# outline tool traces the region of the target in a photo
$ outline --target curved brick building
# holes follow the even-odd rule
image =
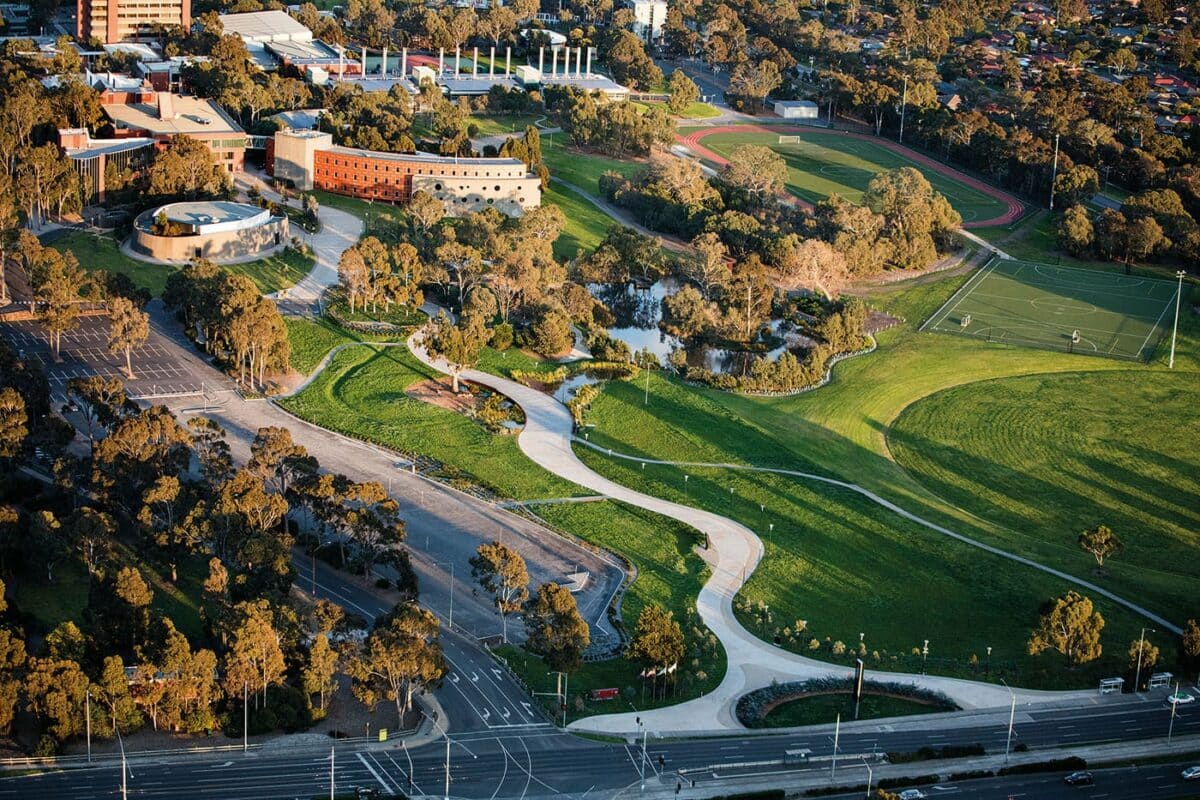
[[[541,206],[540,180],[520,160],[505,158],[453,158],[424,153],[406,154],[362,150],[333,145],[329,133],[290,130],[276,132],[268,161],[273,176],[292,182],[297,189],[319,189],[349,196],[395,203],[406,203],[415,191],[423,191],[443,201],[448,214],[453,216],[493,206],[509,216],[519,216],[525,209]]]

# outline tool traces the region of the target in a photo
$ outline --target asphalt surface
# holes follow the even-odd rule
[[[744,767],[745,762],[781,758],[785,750],[807,746],[817,758],[832,754],[832,730],[810,729],[795,733],[670,742],[649,733],[644,763],[640,743],[603,743],[575,738],[550,728],[521,728],[507,731],[486,730],[453,734],[450,750],[451,796],[472,798],[603,797],[638,784],[643,767],[648,787],[672,788],[681,769],[689,783],[683,797],[707,797],[728,791],[728,781],[762,775]],[[330,749],[335,748],[336,785],[341,791],[359,785],[394,791],[410,791],[417,794],[442,795],[447,751],[440,740],[412,749],[399,745],[334,744],[329,747],[290,748],[178,758],[154,758],[133,760],[127,780],[132,796],[152,798],[285,798],[321,796],[329,791]],[[1200,794],[1178,777],[1184,764],[1098,771],[1094,787],[1065,787],[1060,773],[947,784],[925,790],[932,797],[953,793],[983,797],[1077,797],[1094,798],[1185,797]],[[842,762],[830,783],[835,786],[865,783],[866,773],[858,757],[879,750],[910,750],[925,745],[985,743],[990,753],[1002,753],[1008,718],[973,729],[907,728],[928,722],[892,720],[892,724],[864,724],[866,730],[841,734],[839,750]],[[1129,720],[1163,722],[1163,709],[1158,702],[1128,699],[1097,708],[1099,714],[1081,719],[1078,711],[1041,712],[1018,724],[1019,739],[1034,748],[1062,741],[1064,727],[1080,730],[1079,743],[1145,738],[1162,732],[1130,733]],[[0,797],[92,798],[111,795],[120,784],[120,764],[0,780]],[[796,768],[800,776],[823,781],[829,766]],[[1200,713],[1185,719],[1191,733],[1199,732]],[[726,782],[723,790],[711,781],[713,773]],[[1180,716],[1175,733],[1182,736]]]
[[[487,655],[480,650],[476,642],[456,628],[452,631],[447,628],[447,618],[438,613],[443,623],[441,642],[448,669],[441,686],[435,693],[449,721],[449,729],[456,734],[467,731],[511,730],[528,727],[549,727],[546,717],[533,705],[532,698]],[[371,620],[391,610],[391,606],[359,583],[320,561],[316,561],[316,595],[337,603],[347,610]],[[299,558],[294,561],[298,571],[297,585],[309,592],[314,585],[312,563],[309,559]]]
[[[107,315],[80,317],[77,327],[62,337],[61,361],[54,361],[42,327],[36,321],[0,322],[0,335],[27,358],[41,363],[48,378],[53,399],[58,403],[65,401],[67,384],[74,378],[96,375],[120,378],[125,384],[127,392],[133,398],[148,399],[182,395],[197,395],[203,392],[230,388],[228,380],[220,374],[207,375],[207,369],[197,369],[193,362],[179,357],[170,340],[159,325],[153,325],[147,343],[132,352],[134,380],[124,376],[124,353],[111,353],[108,348],[109,322]]]

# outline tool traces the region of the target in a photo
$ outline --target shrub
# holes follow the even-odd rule
[[[1064,758],[1047,760],[1047,761],[1003,767],[997,771],[997,775],[1011,775],[1047,772],[1072,771],[1086,769],[1088,763],[1083,757],[1072,756]]]

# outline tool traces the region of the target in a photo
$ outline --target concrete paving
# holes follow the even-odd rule
[[[292,314],[310,313],[317,310],[324,292],[338,283],[338,263],[343,252],[358,241],[364,230],[363,222],[357,216],[335,208],[321,207],[318,213],[322,228],[315,234],[299,233],[301,239],[312,247],[316,261],[308,275],[293,286],[265,296],[279,303],[281,312]],[[244,192],[254,187],[265,199],[299,208],[299,200],[285,200],[259,177],[250,172],[237,175],[236,184]]]
[[[745,581],[751,576],[763,554],[763,544],[750,529],[726,517],[642,494],[597,474],[581,462],[572,449],[573,422],[567,409],[548,395],[509,380],[475,370],[465,370],[460,377],[500,391],[522,407],[528,422],[518,441],[523,452],[535,462],[558,476],[598,493],[671,517],[706,533],[712,546],[701,553],[713,570],[697,599],[697,612],[725,647],[729,668],[717,689],[701,698],[666,708],[646,712],[593,716],[572,724],[574,730],[623,735],[639,730],[639,724],[653,730],[684,734],[741,728],[733,713],[734,703],[744,692],[776,682],[846,674],[846,668],[792,654],[771,645],[744,629],[734,615],[732,601]],[[946,694],[964,709],[1008,706],[1011,695],[1007,687],[940,676],[897,675],[893,678]],[[1084,703],[1095,697],[1095,691],[1056,692],[1015,689],[1017,702],[1027,704],[1076,699]],[[447,371],[446,363],[431,357],[420,344],[420,333],[410,339],[410,348],[418,358],[436,369]]]

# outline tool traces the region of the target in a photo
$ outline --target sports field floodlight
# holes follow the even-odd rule
[[[1175,353],[1182,289],[1182,281],[1185,275],[1184,270],[1179,270],[1176,274],[1178,281],[1178,286],[1175,301],[1175,314],[1168,368],[1173,370],[1175,358]]]

